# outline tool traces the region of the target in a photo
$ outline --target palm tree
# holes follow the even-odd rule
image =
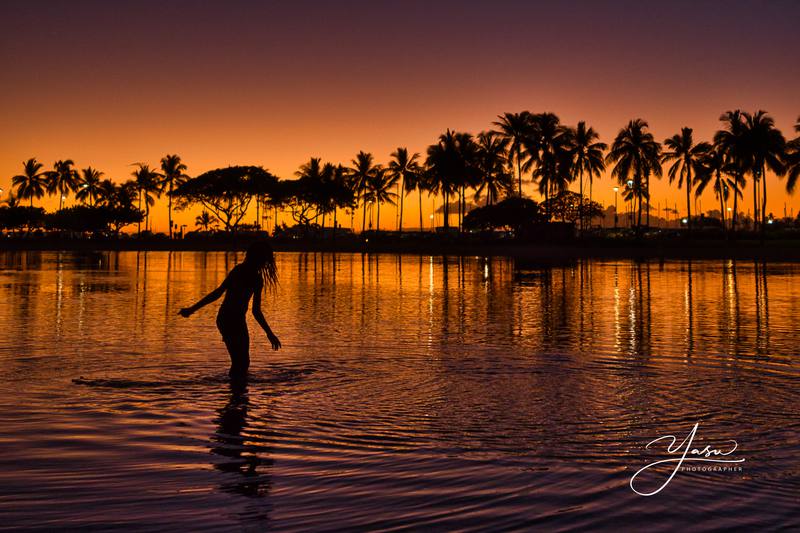
[[[800,136],[787,143],[785,158],[785,164],[787,176],[787,182],[786,186],[787,190],[791,195],[794,191],[797,180],[800,176]],[[800,134],[800,116],[795,127],[795,131]]]
[[[415,190],[418,192],[419,206],[419,231],[424,231],[423,208],[423,192],[428,189],[427,181],[428,179],[428,174],[424,168],[420,165],[417,165],[417,172],[412,174],[406,174],[404,181],[404,187],[408,194]]]
[[[47,173],[47,190],[48,194],[58,194],[59,198],[59,210],[63,208],[64,199],[70,191],[76,191],[80,182],[80,177],[77,171],[73,168],[74,162],[70,159],[65,160],[59,160],[54,163],[53,170]]]
[[[606,163],[613,162],[612,177],[616,178],[621,185],[626,186],[630,180],[631,184],[627,189],[634,204],[635,212],[637,199],[639,204],[638,208],[637,235],[641,230],[641,210],[643,197],[649,201],[649,175],[661,176],[660,156],[661,146],[647,130],[648,126],[647,122],[641,119],[633,119],[618,133],[606,157]]]
[[[136,186],[136,190],[138,197],[138,208],[141,212],[143,200],[145,205],[145,229],[149,230],[149,215],[150,207],[154,205],[156,197],[160,197],[162,191],[161,178],[161,174],[151,169],[149,165],[141,163],[136,163],[136,169],[132,173]],[[141,223],[137,223],[137,232],[141,234]]]
[[[101,182],[100,179],[104,173],[90,167],[81,170],[82,177],[81,180],[81,184],[76,193],[76,199],[82,202],[86,202],[88,200],[90,206],[94,206],[102,194]]]
[[[215,226],[218,222],[217,218],[206,210],[202,210],[201,214],[196,216],[195,221],[196,226],[204,231],[208,231],[210,227]]]
[[[14,194],[13,191],[9,191],[8,195],[1,203],[2,203],[9,207],[15,207],[19,206],[19,197]]]
[[[363,212],[362,227],[362,234],[366,228],[366,219],[367,203],[370,199],[368,192],[369,188],[368,184],[378,171],[378,167],[375,164],[372,154],[360,151],[352,161],[353,166],[349,169],[351,178],[358,196],[362,199]]]
[[[404,196],[412,190],[408,188],[409,183],[416,184],[417,176],[420,172],[420,168],[418,162],[420,156],[417,152],[409,156],[408,149],[403,147],[398,147],[391,155],[391,159],[388,165],[388,174],[394,182],[400,182],[400,209],[398,226],[398,230],[402,233],[403,229]]]
[[[507,171],[507,151],[508,139],[494,132],[481,132],[477,138],[477,163],[480,174],[480,180],[476,188],[475,201],[478,201],[485,190],[486,194],[486,205],[492,205],[502,195],[512,194],[514,189],[513,185],[513,175]]]
[[[188,177],[185,173],[187,166],[181,160],[180,156],[168,154],[161,159],[160,166],[162,173],[162,190],[167,190],[168,201],[169,237],[173,237],[172,202],[172,193],[174,188],[182,184]]]
[[[300,179],[310,183],[308,190],[312,192],[314,196],[313,204],[315,208],[316,212],[314,219],[318,218],[321,213],[322,217],[322,222],[321,226],[324,231],[325,223],[325,214],[330,203],[330,198],[325,198],[324,183],[327,176],[331,176],[333,169],[332,165],[328,164],[323,165],[320,158],[311,157],[309,161],[300,166],[298,170],[294,174]]]
[[[687,229],[690,234],[692,229],[691,208],[691,194],[694,181],[697,176],[702,173],[702,163],[706,155],[711,150],[711,144],[704,142],[694,144],[692,128],[683,127],[680,134],[676,134],[664,141],[664,145],[667,149],[662,156],[662,163],[672,163],[668,170],[669,180],[671,184],[677,176],[679,189],[685,185],[687,205]]]
[[[719,119],[724,124],[724,128],[716,132],[714,136],[714,147],[724,153],[727,168],[729,168],[740,194],[735,194],[733,202],[733,216],[731,222],[732,230],[736,232],[738,216],[738,199],[741,195],[741,191],[746,185],[745,174],[748,168],[752,167],[751,156],[747,143],[744,118],[740,110],[724,112]],[[754,189],[754,204],[756,191]]]
[[[391,191],[397,182],[398,177],[382,167],[378,167],[376,171],[368,183],[368,188],[370,199],[377,203],[377,207],[376,230],[380,231],[380,208],[382,203],[388,203],[395,205],[394,199],[398,195]]]
[[[550,219],[550,198],[567,189],[570,182],[573,178],[572,167],[572,133],[570,129],[562,125],[559,118],[554,113],[540,113],[532,116],[532,128],[531,133],[525,141],[526,154],[528,159],[528,165],[535,168],[533,172],[534,179],[538,180],[539,192],[545,197],[546,219]]]
[[[428,147],[426,162],[427,173],[426,182],[426,188],[434,194],[442,194],[444,198],[443,212],[445,229],[449,229],[450,201],[450,195],[460,193],[459,211],[461,215],[464,194],[467,187],[474,186],[478,175],[476,146],[471,134],[454,132],[448,129],[444,134],[440,135],[438,142]]]
[[[700,167],[695,182],[697,186],[695,192],[696,198],[701,195],[709,183],[713,183],[713,190],[720,203],[721,220],[723,231],[727,228],[726,219],[727,202],[732,192],[735,196],[741,196],[741,192],[735,178],[733,166],[728,162],[724,150],[715,145],[702,156]]]
[[[118,189],[112,180],[106,179],[100,182],[98,186],[99,192],[97,199],[97,204],[104,206],[113,206],[117,199]]]
[[[761,184],[761,201],[760,210],[762,237],[765,229],[767,192],[766,183],[766,174],[768,169],[778,176],[782,176],[786,172],[783,163],[783,159],[786,142],[781,132],[775,127],[774,120],[762,109],[753,114],[743,113],[745,121],[745,133],[747,149],[751,156],[750,161],[751,165],[749,169],[757,189],[759,181]],[[756,212],[759,208],[756,204]]]
[[[592,198],[592,184],[595,177],[599,178],[605,167],[603,153],[607,148],[607,144],[598,141],[599,135],[592,127],[588,127],[584,121],[580,121],[573,132],[572,138],[573,164],[574,170],[578,172],[580,183],[580,202],[579,213],[581,213],[581,229],[583,229],[583,183],[584,173],[588,179],[589,185],[589,201],[591,206]]]
[[[531,113],[527,111],[523,111],[518,113],[511,113],[507,112],[498,116],[498,120],[492,123],[498,128],[496,132],[507,139],[508,143],[509,163],[516,162],[518,183],[518,194],[522,198],[522,172],[528,168],[523,168],[523,153],[525,142],[529,138],[532,127],[531,121],[532,117]]]
[[[338,226],[338,210],[341,208],[354,208],[355,193],[353,189],[348,170],[340,164],[326,164],[323,170],[323,177],[324,203],[326,210],[332,211],[334,216],[333,224],[334,230],[330,237],[335,239]]]
[[[45,181],[47,174],[41,171],[43,165],[33,158],[23,162],[24,169],[22,174],[12,177],[12,184],[16,189],[16,196],[21,199],[29,199],[32,208],[34,198],[40,198],[44,196],[46,185]]]

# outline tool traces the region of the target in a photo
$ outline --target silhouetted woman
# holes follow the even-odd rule
[[[249,302],[252,296],[252,314],[269,338],[273,349],[277,350],[281,347],[281,343],[268,324],[261,310],[261,296],[264,286],[274,287],[277,282],[277,272],[273,250],[267,242],[256,242],[248,248],[244,261],[234,267],[220,286],[192,306],[178,311],[181,316],[188,317],[199,309],[225,295],[217,316],[216,324],[221,334],[231,358],[230,376],[237,379],[246,376],[249,365],[249,334],[246,322],[246,315]]]

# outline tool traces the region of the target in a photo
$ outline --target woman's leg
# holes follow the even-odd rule
[[[231,365],[229,373],[231,377],[240,377],[246,375],[249,367],[249,335],[246,323],[243,322],[239,324],[218,324],[219,329],[231,359]]]

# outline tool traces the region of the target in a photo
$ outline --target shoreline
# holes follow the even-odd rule
[[[719,240],[663,240],[641,241],[598,239],[575,240],[561,243],[544,242],[482,241],[441,238],[419,239],[370,239],[343,238],[335,240],[310,240],[271,239],[275,252],[396,254],[446,256],[496,256],[535,261],[583,259],[712,259],[716,260],[745,259],[778,262],[800,262],[800,240],[767,240],[763,244],[756,240],[723,241]],[[0,252],[43,251],[95,252],[100,251],[242,251],[254,238],[235,237],[227,239],[200,240],[196,239],[173,240],[124,238],[120,239],[74,239],[52,238],[0,239]]]

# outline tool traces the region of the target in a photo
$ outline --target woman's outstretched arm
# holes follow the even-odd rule
[[[183,308],[179,311],[179,314],[184,317],[188,317],[201,308],[218,299],[223,295],[227,287],[228,279],[227,277],[221,285],[208,294],[192,306]]]
[[[261,307],[261,296],[263,285],[263,283],[259,282],[256,287],[254,292],[252,306],[252,313],[255,319],[265,332],[274,350],[281,348],[281,344],[278,338],[272,331],[263,314]]]

